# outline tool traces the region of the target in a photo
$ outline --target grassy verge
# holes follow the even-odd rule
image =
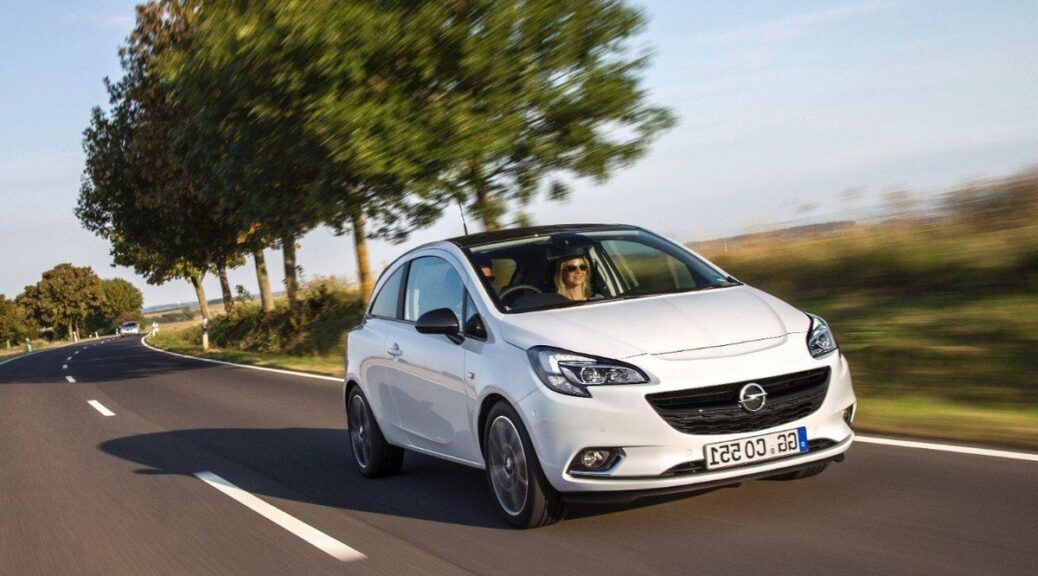
[[[859,407],[855,425],[859,432],[885,434],[930,439],[964,442],[979,442],[1002,446],[1038,450],[1038,406],[980,406],[948,399],[916,396],[882,397],[859,392]],[[191,330],[167,330],[149,338],[149,343],[159,348],[184,354],[244,364],[278,368],[339,377],[343,376],[344,366],[340,355],[309,356],[304,357],[281,354],[218,349],[212,348],[204,353]]]
[[[196,331],[189,330],[163,329],[157,334],[148,338],[149,344],[161,349],[183,354],[237,363],[298,371],[329,376],[341,377],[345,374],[342,355],[333,355],[303,356],[210,347],[208,351],[203,351],[200,343],[195,340]]]

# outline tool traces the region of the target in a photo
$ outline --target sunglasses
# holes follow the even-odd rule
[[[563,271],[568,273],[573,272],[579,269],[580,270],[586,272],[589,270],[589,266],[586,264],[574,265],[570,264],[572,265],[567,265],[563,267]]]

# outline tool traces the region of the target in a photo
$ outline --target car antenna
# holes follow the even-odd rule
[[[464,235],[468,235],[469,233],[467,229],[467,224],[465,219],[465,215],[463,206],[459,198],[455,198],[458,204],[461,217],[463,225]]]

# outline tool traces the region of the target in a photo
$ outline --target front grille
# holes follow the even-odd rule
[[[707,471],[706,460],[697,460],[676,465],[662,473],[659,477],[664,478],[686,476],[700,474]],[[774,462],[803,455],[830,448],[838,443],[829,439],[815,439],[808,442],[808,452],[792,454],[776,459],[748,463],[748,465],[753,465],[765,463],[769,464]],[[738,467],[723,469],[730,470]]]
[[[761,430],[784,424],[804,417],[816,411],[824,400],[828,386],[830,369],[826,367],[774,377],[700,388],[650,394],[646,398],[660,416],[674,428],[686,434],[711,435],[750,432]],[[739,393],[743,386],[752,382],[759,384],[767,393],[765,406],[756,413],[747,412],[738,403]]]

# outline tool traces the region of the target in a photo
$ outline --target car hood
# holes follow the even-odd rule
[[[810,328],[807,315],[780,300],[747,285],[705,291],[663,295],[627,300],[587,304],[575,307],[505,315],[501,333],[504,340],[524,349],[537,345],[554,346],[576,352],[618,359],[647,354],[654,355],[724,346],[806,332]]]

